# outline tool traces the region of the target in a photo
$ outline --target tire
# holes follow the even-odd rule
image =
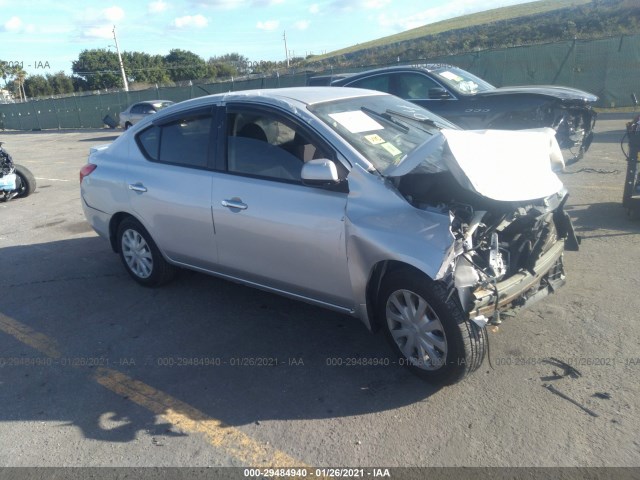
[[[442,385],[452,384],[458,382],[480,367],[485,357],[485,332],[466,317],[455,294],[447,298],[447,293],[442,284],[433,281],[415,271],[404,269],[388,273],[383,282],[378,301],[377,318],[401,365],[407,366],[411,372],[433,384]]]
[[[170,281],[175,276],[175,268],[166,261],[148,232],[135,218],[127,217],[119,224],[117,233],[118,249],[120,257],[128,273],[140,284],[147,287],[157,287]]]
[[[28,196],[34,192],[36,188],[36,182],[35,178],[30,170],[26,167],[22,165],[14,164],[15,171],[17,178],[16,184],[18,193],[16,198],[23,198]]]
[[[133,125],[129,122],[126,122],[124,128],[126,130],[127,130]]]

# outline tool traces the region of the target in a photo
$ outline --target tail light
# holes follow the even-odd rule
[[[79,173],[79,180],[81,184],[83,180],[83,179],[92,173],[97,167],[97,165],[90,163],[88,163],[82,167]]]

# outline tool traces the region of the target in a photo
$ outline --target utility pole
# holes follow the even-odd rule
[[[121,55],[119,49],[116,36],[116,28],[114,24],[113,31],[113,36],[115,43],[115,45],[119,62],[125,93],[129,91],[128,84],[126,77],[123,63]]]
[[[285,50],[287,65],[288,68],[289,66],[289,52],[287,48],[286,37],[286,31],[283,32],[283,37]]]

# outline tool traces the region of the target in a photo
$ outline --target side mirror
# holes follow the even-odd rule
[[[304,184],[316,186],[324,186],[339,184],[339,179],[336,166],[333,161],[326,159],[314,159],[305,163],[302,168],[301,174],[301,178]]]
[[[428,89],[429,99],[448,99],[452,98],[448,91],[443,88],[439,87],[434,87],[436,88],[432,88]]]

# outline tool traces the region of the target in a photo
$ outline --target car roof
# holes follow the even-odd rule
[[[171,100],[158,99],[154,100],[145,100],[133,103],[135,104],[133,105],[144,104],[152,104],[168,102],[175,103]]]
[[[349,87],[331,87],[327,86],[305,87],[291,87],[267,89],[259,89],[229,92],[204,96],[180,102],[162,112],[177,112],[183,109],[190,109],[222,102],[238,101],[242,100],[260,103],[269,103],[276,104],[282,102],[290,104],[295,103],[306,105],[310,105],[344,99],[374,96],[389,95],[383,92]]]
[[[453,65],[438,63],[427,63],[423,64],[396,65],[357,72],[344,77],[345,78],[338,78],[331,83],[335,85],[348,81],[361,76],[368,76],[374,74],[398,71],[423,71],[430,72],[443,67],[456,68],[460,68]]]

